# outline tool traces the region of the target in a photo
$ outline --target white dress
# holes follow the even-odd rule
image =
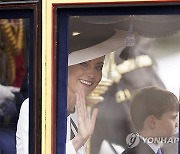
[[[77,133],[77,132],[75,128],[73,126],[70,121],[72,121],[69,119],[72,119],[76,125],[77,127],[77,114],[76,112],[72,114],[70,114],[67,118],[67,129],[66,144],[66,154],[86,154],[85,147],[86,146],[83,146],[79,149],[77,153],[76,152],[74,148],[71,139],[70,141],[71,131],[71,127],[74,134],[75,136]]]
[[[26,99],[22,104],[20,111],[19,118],[17,125],[16,140],[16,146],[17,154],[27,154],[29,153],[28,149],[29,145],[28,142],[29,144],[29,135],[28,137],[29,133],[29,99]]]
[[[29,153],[28,149],[29,151],[29,99],[26,99],[22,104],[20,111],[19,118],[17,126],[16,139],[16,146],[17,154],[27,154]],[[77,116],[76,111],[74,114],[70,114],[67,118],[67,133],[66,142],[67,140],[66,147],[66,154],[82,154],[86,154],[84,146],[80,148],[78,152],[76,153],[75,149],[74,148],[71,140],[70,139],[71,131],[70,122],[70,118],[72,118],[72,119],[77,126]],[[74,134],[76,135],[77,132],[73,129]]]

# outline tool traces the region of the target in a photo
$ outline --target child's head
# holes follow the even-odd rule
[[[146,87],[136,91],[133,95],[131,105],[130,111],[133,123],[135,128],[138,132],[142,131],[147,128],[153,131],[154,134],[160,136],[172,136],[177,126],[177,117],[179,108],[178,107],[179,105],[177,97],[172,93],[166,90],[155,87]]]

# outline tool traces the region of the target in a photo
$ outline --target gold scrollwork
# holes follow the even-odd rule
[[[150,66],[152,65],[152,61],[150,57],[147,55],[142,55],[138,56],[136,58],[127,60],[125,61],[121,64],[117,65],[117,69],[120,74],[124,74],[134,70],[138,68],[140,68]]]
[[[121,102],[129,100],[131,97],[130,91],[127,89],[123,89],[125,90],[121,90],[117,92],[116,91],[115,98],[117,103],[121,103]]]
[[[7,77],[7,83],[10,85],[14,82],[15,78],[16,72],[15,56],[19,55],[21,53],[23,46],[23,34],[24,30],[23,25],[23,19],[15,19],[16,24],[13,24],[13,18],[11,21],[7,19],[0,19],[0,32],[3,38],[3,42],[1,42],[2,47],[1,51],[1,55],[2,54],[6,55],[6,59],[7,59],[6,63]],[[2,68],[2,65],[1,66]]]

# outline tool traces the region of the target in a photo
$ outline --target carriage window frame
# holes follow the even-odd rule
[[[0,0],[0,3],[3,4],[15,4],[13,3],[19,4],[32,3],[38,2],[40,0]]]
[[[29,21],[29,32],[28,30],[29,36],[29,52],[28,56],[29,66],[28,70],[29,74],[29,83],[30,83],[28,88],[29,94],[29,104],[31,104],[29,107],[29,153],[41,153],[41,111],[41,105],[42,95],[39,96],[36,94],[41,93],[41,71],[37,71],[37,70],[41,70],[42,66],[41,65],[42,61],[41,54],[41,38],[40,30],[38,30],[37,26],[38,24],[40,28],[40,25],[41,21],[38,21],[38,11],[37,7],[38,7],[37,3],[34,3],[38,1],[37,0],[25,1],[18,1],[12,0],[14,1],[0,1],[0,10],[1,18],[8,19],[17,19],[21,18],[28,19]],[[36,36],[40,35],[39,37]],[[38,37],[38,41],[37,40]]]
[[[54,99],[53,106],[53,110],[54,112],[52,120],[54,124],[52,127],[53,131],[53,137],[54,143],[55,153],[60,153],[65,154],[66,134],[66,116],[67,94],[67,82],[68,74],[67,76],[68,66],[68,50],[67,52],[68,46],[68,20],[70,16],[103,15],[133,15],[131,14],[140,15],[156,15],[156,14],[160,15],[167,14],[171,15],[176,14],[180,15],[180,2],[162,2],[156,1],[148,4],[146,3],[137,2],[131,3],[132,2],[114,4],[114,3],[107,4],[105,3],[101,4],[101,3],[80,4],[76,3],[70,4],[54,4],[53,7],[54,12],[53,13],[53,38],[54,36],[53,53],[54,57],[56,57],[53,63],[53,101]],[[179,143],[178,147],[180,146]]]

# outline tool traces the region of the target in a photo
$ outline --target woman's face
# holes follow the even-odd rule
[[[79,64],[73,65],[68,67],[68,93],[70,94],[75,93],[79,91],[83,91],[85,95],[86,96],[90,94],[93,91],[100,81],[102,76],[102,70],[104,62],[104,56],[88,61]]]

